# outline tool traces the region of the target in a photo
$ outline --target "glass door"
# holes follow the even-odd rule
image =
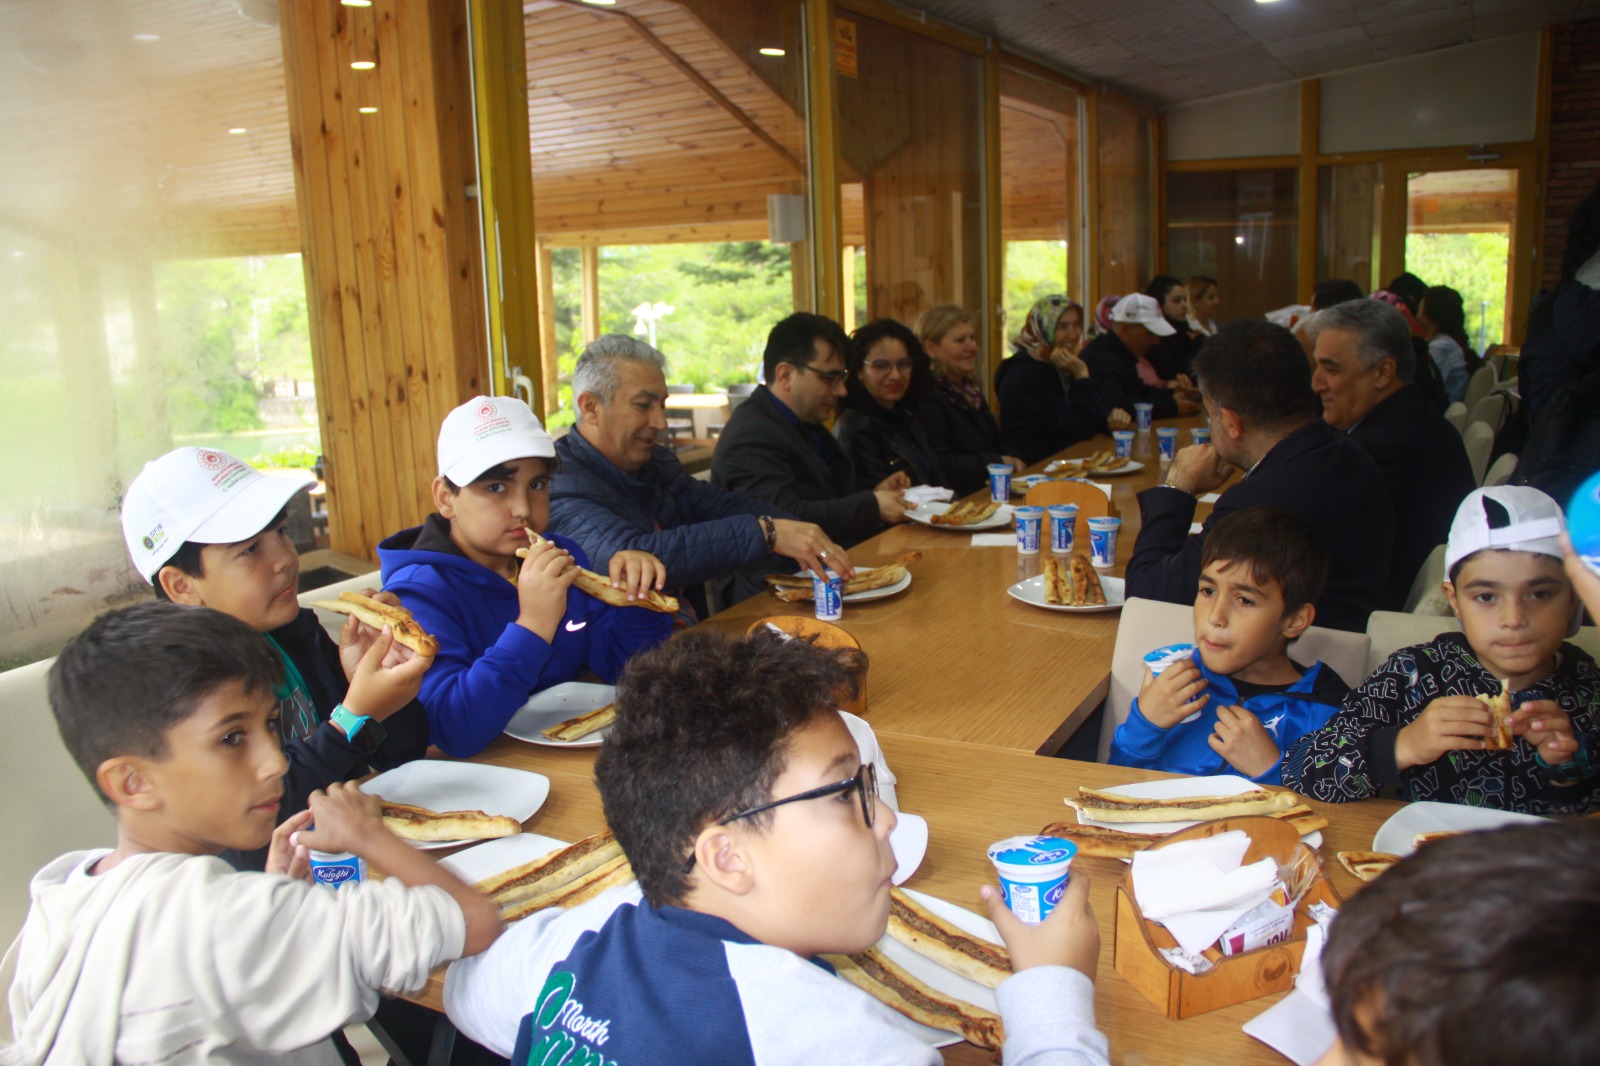
[[[1512,281],[1519,175],[1517,167],[1410,171],[1406,183],[1405,269],[1431,286],[1449,286],[1462,294],[1468,337],[1476,351],[1510,340],[1510,319],[1521,312],[1512,302]]]

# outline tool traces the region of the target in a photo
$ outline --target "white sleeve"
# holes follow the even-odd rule
[[[174,892],[163,909],[197,933],[186,938],[190,974],[212,973],[213,981],[195,981],[219,1028],[231,1031],[232,1042],[265,1050],[290,1050],[317,1042],[348,1023],[370,1017],[381,991],[416,991],[424,986],[432,969],[462,952],[466,917],[446,891],[429,885],[409,888],[393,878],[332,890],[273,874],[217,872],[220,863],[197,866],[206,876],[186,876],[173,883]]]
[[[478,955],[454,962],[447,971],[443,1000],[446,1015],[463,1035],[504,1058],[511,1056],[522,1018],[530,1012],[552,968],[566,957],[582,933],[599,929],[619,906],[639,903],[643,897],[636,881],[615,887],[572,910],[549,909],[535,913],[511,925],[489,949]]]
[[[1007,1066],[1105,1066],[1108,1062],[1108,1039],[1095,1027],[1093,982],[1087,976],[1063,965],[1025,969],[1002,982],[996,993],[1005,1030],[1003,1058]]]
[[[942,1061],[938,1052],[918,1035],[921,1028],[849,983],[785,949],[765,945],[727,943],[728,966],[738,988],[750,1042],[758,1066],[808,1066],[820,1062],[849,1062],[857,1066],[936,1066]]]

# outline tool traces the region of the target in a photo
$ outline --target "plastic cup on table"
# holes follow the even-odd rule
[[[813,582],[815,617],[823,621],[838,621],[842,616],[842,599],[843,577],[828,569],[822,577],[813,573]]]
[[[1134,403],[1134,407],[1137,430],[1141,432],[1148,432],[1151,428],[1153,413],[1153,403]]]
[[[1114,568],[1116,555],[1116,543],[1121,521],[1119,517],[1092,517],[1087,520],[1090,541],[1092,565],[1098,568]]]
[[[992,501],[1003,503],[1007,502],[1010,498],[1013,467],[1009,464],[987,464],[987,470]]]
[[[1077,845],[1063,838],[1040,836],[1017,836],[996,842],[987,849],[987,854],[996,869],[1006,905],[1023,922],[1037,924],[1043,921],[1057,905],[1070,879],[1070,867],[1077,851]]]
[[[1158,677],[1168,668],[1180,662],[1197,660],[1197,648],[1194,644],[1178,643],[1157,648],[1143,656],[1144,665],[1150,670],[1152,677]],[[1189,724],[1199,719],[1201,711],[1197,711],[1181,720],[1180,724]]]
[[[1078,510],[1078,504],[1057,504],[1046,507],[1051,533],[1051,549],[1054,554],[1070,554],[1074,548],[1075,527]]]
[[[1034,555],[1040,552],[1045,507],[1039,506],[1018,506],[1013,510],[1018,550],[1019,554]]]
[[[1192,444],[1197,445],[1209,444],[1211,439],[1211,432],[1209,427],[1193,427],[1189,431]]]
[[[1157,430],[1158,445],[1160,457],[1163,462],[1169,462],[1174,458],[1177,444],[1178,429],[1174,427],[1162,427]]]
[[[1131,457],[1132,449],[1135,436],[1135,432],[1131,430],[1116,430],[1111,433],[1114,442],[1115,454],[1117,458],[1126,460]]]

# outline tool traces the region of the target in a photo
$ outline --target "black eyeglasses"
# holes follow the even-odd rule
[[[859,798],[861,811],[866,824],[870,829],[874,824],[878,785],[875,765],[871,763],[861,763],[856,774],[847,779],[817,788],[792,796],[740,811],[718,821],[717,825],[724,825],[774,809],[783,805],[841,794],[856,790]],[[695,856],[692,852],[684,866],[684,872],[688,873],[695,864]]]
[[[826,371],[807,364],[791,364],[802,370],[806,370],[815,374],[831,387],[835,386],[845,381],[849,375],[848,370],[836,370]]]

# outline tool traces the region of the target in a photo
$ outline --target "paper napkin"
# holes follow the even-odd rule
[[[977,533],[972,535],[971,542],[973,547],[1006,547],[1015,548],[1017,543],[1015,532],[1006,532],[1004,533]]]
[[[948,502],[953,499],[953,491],[948,488],[926,485],[918,485],[905,490],[904,497],[907,502],[919,506],[925,503],[938,502]]]
[[[1278,878],[1278,864],[1270,858],[1245,866],[1240,865],[1251,840],[1243,831],[1233,831],[1211,837],[1138,852],[1133,857],[1132,874],[1135,896],[1143,916],[1166,927],[1186,953],[1196,955],[1211,945],[1243,914],[1268,899]]]
[[[1277,1003],[1242,1026],[1245,1033],[1275,1049],[1299,1066],[1313,1066],[1337,1040],[1337,1029],[1331,1015],[1320,959],[1326,936],[1326,925],[1319,922],[1308,927],[1306,944],[1294,990]]]

